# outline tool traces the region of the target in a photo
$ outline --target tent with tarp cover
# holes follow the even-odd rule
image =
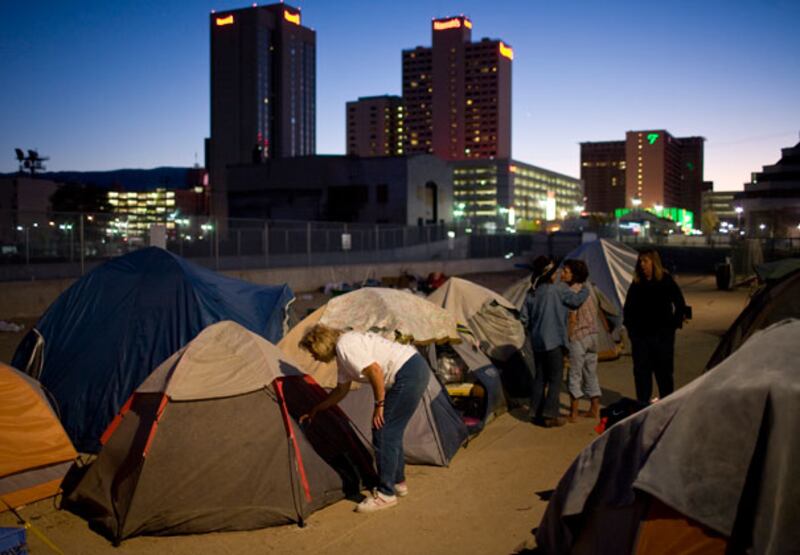
[[[519,320],[517,308],[503,296],[475,283],[461,278],[453,277],[429,295],[428,300],[450,312],[459,324],[464,326],[472,338],[466,337],[462,348],[454,347],[457,355],[464,361],[475,360],[475,354],[460,351],[476,342],[498,371],[506,395],[511,398],[527,398],[530,394],[534,369],[533,354],[527,341],[524,327]],[[485,386],[486,380],[480,378],[479,366],[483,366],[482,361],[478,364],[467,362],[471,373]],[[503,400],[503,391],[486,391],[489,396]],[[458,390],[447,387],[452,394]],[[451,381],[445,375],[444,382]]]
[[[800,321],[791,318],[756,333],[734,353],[710,371],[670,395],[614,425],[581,452],[559,482],[536,532],[537,545],[544,553],[642,553],[795,553],[800,542],[797,520],[800,510],[800,483],[796,478],[795,463],[800,457],[800,436],[795,432],[800,418]]]
[[[103,449],[74,488],[65,493],[65,507],[84,517],[117,543],[134,535],[166,535],[252,529],[287,523],[302,523],[313,511],[377,483],[372,457],[340,409],[321,412],[308,426],[300,427],[297,420],[325,396],[325,392],[273,344],[235,323],[227,321],[211,325],[157,368],[135,392],[103,435]]]
[[[452,314],[458,323],[465,325],[482,346],[489,357],[505,361],[525,344],[525,330],[518,318],[518,309],[508,300],[501,295],[477,284],[461,278],[452,277],[427,297],[429,301],[443,308]]]
[[[386,338],[415,345],[426,351],[429,346],[459,343],[461,339],[454,318],[443,309],[409,292],[386,288],[369,288],[356,290],[333,298],[293,327],[278,344],[280,348],[300,364],[302,370],[312,376],[322,386],[332,388],[337,384],[337,369],[335,361],[324,363],[314,360],[308,352],[300,348],[298,344],[308,329],[319,323],[336,329],[378,333]],[[406,461],[413,464],[447,465],[468,436],[466,426],[453,406],[445,390],[432,371],[428,387],[406,430],[403,441]],[[367,439],[371,439],[370,417],[373,409],[371,388],[354,385],[354,390],[339,404]]]
[[[57,298],[18,347],[13,359],[13,365],[39,380],[53,395],[65,429],[79,452],[97,452],[102,432],[130,395],[160,363],[189,342],[206,326],[222,320],[233,320],[274,343],[283,336],[287,305],[295,298],[287,285],[263,286],[227,277],[195,265],[163,249],[150,247],[112,259],[85,275]]]

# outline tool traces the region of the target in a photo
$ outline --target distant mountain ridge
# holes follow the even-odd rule
[[[129,191],[149,191],[157,188],[182,189],[187,187],[187,173],[194,168],[186,167],[159,167],[150,169],[125,169],[102,171],[66,171],[37,173],[36,178],[46,179],[61,183],[75,182],[107,189],[119,187]],[[13,177],[19,175],[18,173],[0,174],[4,177]]]

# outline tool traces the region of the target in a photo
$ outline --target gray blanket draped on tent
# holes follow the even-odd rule
[[[537,543],[548,553],[572,553],[580,534],[587,531],[577,523],[593,521],[591,545],[622,546],[635,535],[638,524],[636,497],[643,491],[688,517],[725,536],[735,543],[756,553],[786,553],[800,546],[800,529],[796,525],[800,511],[800,484],[796,479],[795,462],[800,459],[800,438],[796,432],[800,417],[800,320],[786,320],[758,333],[722,364],[659,402],[617,424],[582,451],[561,480],[537,531]],[[569,518],[583,514],[582,520]]]

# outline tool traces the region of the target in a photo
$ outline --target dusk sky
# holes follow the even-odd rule
[[[401,93],[401,49],[431,44],[430,18],[464,14],[473,19],[473,41],[485,37],[502,39],[513,47],[513,158],[573,176],[579,176],[579,142],[623,139],[627,130],[658,128],[679,136],[705,136],[705,179],[714,181],[716,190],[740,189],[751,173],[780,158],[780,148],[797,144],[800,125],[800,0],[654,0],[384,1],[307,0],[289,3],[302,9],[303,24],[317,31],[317,153],[340,154],[345,152],[345,102],[363,96]],[[16,171],[13,147],[34,148],[51,157],[47,170],[98,170],[203,164],[203,142],[209,131],[209,11],[247,7],[250,3],[224,0],[38,1],[3,1],[0,25],[0,172]]]

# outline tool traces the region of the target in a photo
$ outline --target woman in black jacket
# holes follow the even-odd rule
[[[658,252],[652,249],[641,251],[637,261],[634,278],[626,297],[624,308],[624,324],[628,331],[632,346],[633,368],[637,399],[641,403],[647,404],[651,401],[652,387],[652,375],[655,374],[659,395],[663,397],[673,392],[674,355],[675,331],[682,326],[686,309],[684,298],[678,286],[670,274],[664,270]]]

